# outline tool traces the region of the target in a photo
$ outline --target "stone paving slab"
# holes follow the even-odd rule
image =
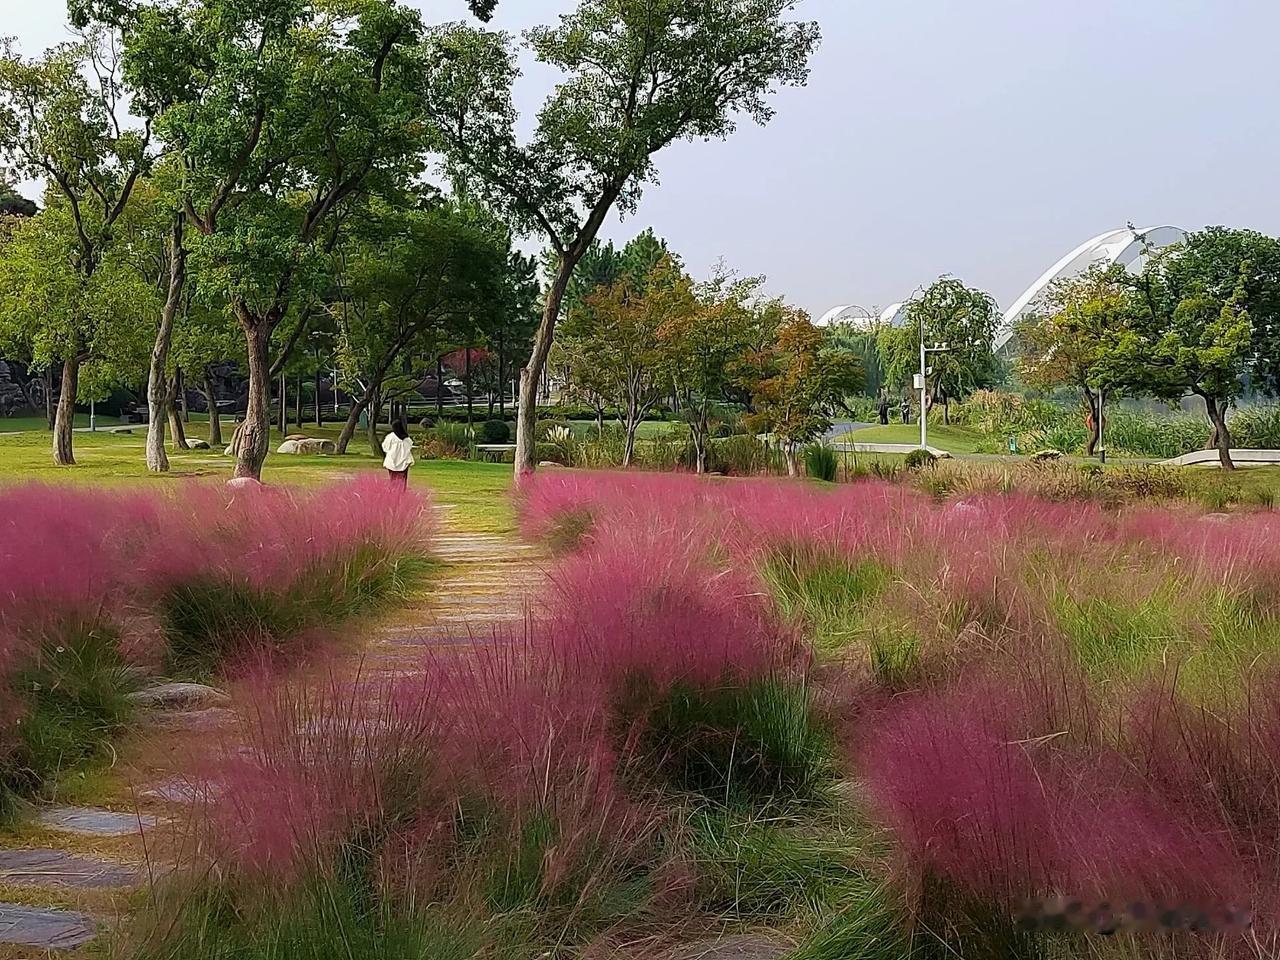
[[[128,698],[134,703],[143,707],[162,710],[182,710],[226,705],[231,699],[225,692],[203,684],[186,682],[171,682],[152,685],[131,693]]]
[[[40,909],[10,904],[0,904],[0,944],[12,944],[33,947],[46,950],[70,950],[92,941],[96,934],[96,925],[91,918],[84,914],[72,911]]]
[[[152,816],[118,812],[102,809],[82,807],[52,807],[42,811],[39,817],[40,824],[52,830],[89,836],[112,837],[135,835],[139,833],[140,827],[144,829],[156,826],[158,821]]]
[[[28,849],[24,850],[0,850],[0,882],[25,886],[58,886],[82,889],[92,889],[136,886],[143,880],[138,868],[129,865],[70,854],[59,850]]]

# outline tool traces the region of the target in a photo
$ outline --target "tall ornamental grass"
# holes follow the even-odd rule
[[[821,676],[842,758],[836,767],[857,786],[841,794],[878,831],[861,852],[868,881],[849,885],[801,955],[819,955],[884,931],[885,956],[1219,958],[1273,955],[1280,940],[1276,759],[1275,677],[1280,675],[1280,520],[1269,510],[1206,515],[1201,509],[1030,497],[1015,488],[941,500],[909,487],[867,481],[831,490],[791,483],[698,480],[684,477],[561,474],[537,478],[521,495],[521,518],[528,535],[556,539],[573,516],[573,536],[558,541],[570,565],[602,557],[640,535],[664,554],[721,565],[735,592],[760,594],[813,644],[818,659],[807,675]]]
[[[110,756],[112,741],[126,728],[131,715],[129,696],[151,674],[198,678],[235,669],[241,661],[294,658],[307,648],[307,631],[350,615],[377,598],[406,591],[426,561],[432,519],[421,497],[396,493],[378,479],[368,478],[304,493],[270,489],[237,491],[192,485],[171,494],[93,491],[28,484],[0,491],[0,807],[11,808],[15,797],[51,791],[63,774]]]
[[[281,685],[251,682],[241,691],[243,726],[190,765],[193,793],[208,800],[194,812],[183,868],[130,940],[133,957],[303,957],[303,939],[325,933],[332,956],[396,956],[400,945],[451,935],[493,955],[559,955],[580,949],[605,955],[617,944],[706,911],[782,909],[800,872],[824,863],[822,885],[841,882],[840,850],[788,824],[830,796],[838,751],[827,698],[794,631],[779,621],[751,578],[686,546],[634,530],[557,565],[548,601],[519,627],[426,657],[414,673],[395,679],[330,677]],[[748,892],[737,870],[709,855],[730,848],[767,871]]]

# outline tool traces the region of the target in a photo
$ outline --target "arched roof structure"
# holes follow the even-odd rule
[[[1186,234],[1181,228],[1169,225],[1160,225],[1140,230],[1130,227],[1108,231],[1084,242],[1069,252],[1042,274],[1013,304],[1005,313],[996,342],[997,350],[1003,348],[1012,337],[1015,324],[1031,310],[1055,281],[1079,275],[1095,265],[1109,266],[1119,264],[1134,272],[1140,271],[1145,264],[1149,253],[1183,240]]]

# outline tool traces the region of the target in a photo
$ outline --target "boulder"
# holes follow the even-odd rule
[[[310,438],[298,441],[298,453],[303,454],[321,454],[325,455],[336,454],[337,450],[335,441],[324,439]]]
[[[304,437],[300,439],[286,439],[277,449],[278,454],[296,454],[305,455],[332,454],[336,453],[336,444],[332,440],[316,438],[308,438]]]
[[[211,448],[208,442],[202,439],[188,439],[186,442],[187,449],[200,450],[207,450]]]
[[[1063,455],[1060,451],[1051,449],[1045,449],[1032,454],[1030,458],[1033,462],[1054,462],[1062,459]]]
[[[285,437],[286,440],[293,441],[307,440],[308,439],[307,435],[299,434],[290,434]]]
[[[227,486],[233,489],[257,489],[262,487],[261,482],[251,477],[236,477],[227,481]]]

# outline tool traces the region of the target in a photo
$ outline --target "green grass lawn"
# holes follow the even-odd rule
[[[854,430],[838,438],[849,442],[872,443],[918,444],[920,436],[920,428],[917,421],[910,424],[894,423],[883,426],[877,425]],[[961,427],[936,424],[931,421],[928,427],[928,445],[956,454],[969,454],[976,453],[982,438],[972,431]]]
[[[231,476],[233,461],[219,450],[169,451],[171,473],[157,475],[146,472],[144,460],[145,428],[139,427],[133,434],[77,433],[74,440],[76,466],[60,467],[52,464],[49,432],[32,430],[16,436],[0,436],[0,483],[28,480],[93,484],[173,484],[197,479],[222,480]],[[431,492],[438,503],[453,505],[447,513],[452,523],[467,530],[506,531],[515,528],[514,512],[507,493],[512,481],[511,465],[450,461],[419,461],[411,472],[411,482]],[[263,470],[263,482],[311,484],[342,479],[363,470],[381,470],[380,458],[375,458],[362,434],[354,438],[347,456],[337,457],[270,454]],[[334,439],[341,427],[333,423],[322,428],[308,427],[298,432]],[[271,445],[274,450],[282,438],[273,430]],[[202,437],[205,429],[194,429],[189,436]],[[230,437],[230,424],[226,426],[224,437]]]
[[[637,428],[637,438],[642,439],[653,439],[659,437],[670,437],[683,436],[687,434],[687,427],[683,423],[672,421],[642,421]],[[595,420],[575,420],[570,422],[570,427],[576,437],[583,438],[596,435],[597,426]],[[606,428],[622,426],[616,421],[606,420]]]

